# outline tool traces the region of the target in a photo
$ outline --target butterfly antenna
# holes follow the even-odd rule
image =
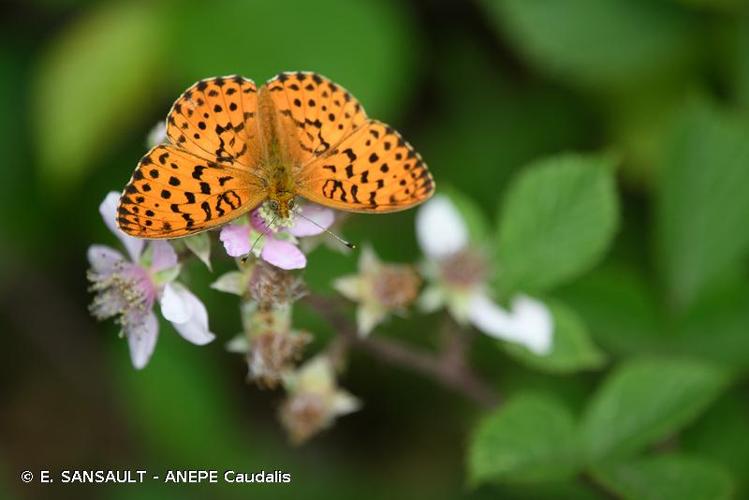
[[[267,232],[261,231],[254,241],[250,248],[249,252],[240,259],[243,264],[246,262],[256,246],[263,236],[266,236]],[[277,218],[277,215],[275,215],[268,226],[273,226]]]
[[[297,215],[308,221],[344,245],[351,250],[356,249],[356,245],[343,239],[343,238],[329,230],[330,229],[325,228],[315,221],[308,217],[307,217],[300,212],[297,212],[296,216]]]

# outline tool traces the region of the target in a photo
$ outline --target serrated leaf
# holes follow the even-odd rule
[[[642,458],[634,461],[612,465],[605,468],[594,469],[594,478],[609,490],[628,500],[717,500],[734,498],[732,493],[734,489],[732,479],[728,472],[718,465],[700,458],[681,455],[669,455],[649,458]]]
[[[539,355],[518,344],[503,343],[504,348],[509,354],[530,367],[542,371],[552,373],[568,373],[599,368],[606,362],[606,355],[592,342],[586,326],[574,310],[559,302],[548,302],[554,319],[554,327],[551,353],[544,355]]]
[[[485,4],[495,20],[497,28],[502,29],[518,49],[539,69],[561,77],[569,81],[586,85],[613,87],[643,86],[648,82],[669,77],[683,69],[691,59],[694,46],[693,31],[696,27],[696,18],[685,10],[666,3],[647,0],[618,1],[614,0],[553,0],[539,1],[517,0],[485,0]]]
[[[661,262],[673,301],[680,306],[690,305],[714,278],[749,251],[749,233],[746,229],[749,213],[749,122],[720,112],[703,103],[695,103],[686,110],[674,132],[662,170],[657,215]]]
[[[510,401],[481,420],[470,441],[468,456],[468,472],[471,483],[476,484],[488,482],[517,482],[561,479],[572,476],[577,469],[574,420],[569,410],[554,400],[536,395],[522,395]]]
[[[497,237],[497,265],[499,269],[498,283],[501,290],[517,290],[540,291],[552,288],[572,279],[591,268],[600,260],[614,236],[618,221],[618,205],[613,174],[614,163],[611,158],[602,156],[562,155],[541,160],[529,166],[512,184],[501,207]]]
[[[714,366],[691,360],[667,359],[643,359],[629,362],[620,366],[605,380],[588,405],[581,423],[581,441],[588,463],[595,464],[604,461],[628,456],[682,428],[700,414],[720,393],[727,381],[725,374]]]
[[[56,38],[42,59],[35,76],[32,97],[35,139],[42,179],[57,192],[63,192],[81,179],[88,168],[92,167],[107,148],[120,137],[128,133],[128,127],[136,123],[152,102],[155,85],[159,80],[159,73],[165,31],[162,26],[160,10],[147,3],[104,3],[74,22]]]

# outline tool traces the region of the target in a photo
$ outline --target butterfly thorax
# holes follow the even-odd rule
[[[288,130],[288,121],[281,120],[279,113],[266,87],[262,87],[258,93],[258,127],[262,153],[261,168],[267,191],[267,198],[279,219],[288,219],[297,193],[296,182],[301,163],[298,147],[298,142],[289,140],[293,135],[293,130]]]

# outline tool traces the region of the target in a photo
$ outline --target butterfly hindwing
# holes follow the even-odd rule
[[[393,128],[375,120],[371,120],[350,134],[333,149],[306,166],[301,173],[298,182],[299,195],[314,202],[342,210],[356,212],[392,212],[407,209],[424,201],[433,195],[435,187],[432,177],[420,155]]]
[[[119,227],[129,235],[145,238],[172,238],[184,236],[226,223],[258,205],[265,197],[262,189],[244,169],[208,161],[174,145],[159,145],[147,153],[140,161],[122,195],[118,209],[117,219]]]
[[[185,91],[173,105],[167,118],[167,135],[172,143],[200,157],[220,163],[235,163],[251,167],[259,162],[260,151],[256,120],[257,106],[257,96],[256,87],[253,81],[239,76],[228,76],[201,80]]]
[[[367,118],[362,106],[347,90],[321,75],[309,72],[284,72],[268,81],[266,85],[280,119],[290,121],[292,126],[286,128],[295,131],[302,155],[298,160],[302,165],[311,161],[318,156],[333,148],[349,134],[366,122]]]

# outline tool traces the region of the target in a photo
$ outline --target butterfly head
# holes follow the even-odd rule
[[[271,195],[268,201],[268,205],[278,219],[283,220],[289,219],[295,206],[295,194],[288,192],[276,192]]]

